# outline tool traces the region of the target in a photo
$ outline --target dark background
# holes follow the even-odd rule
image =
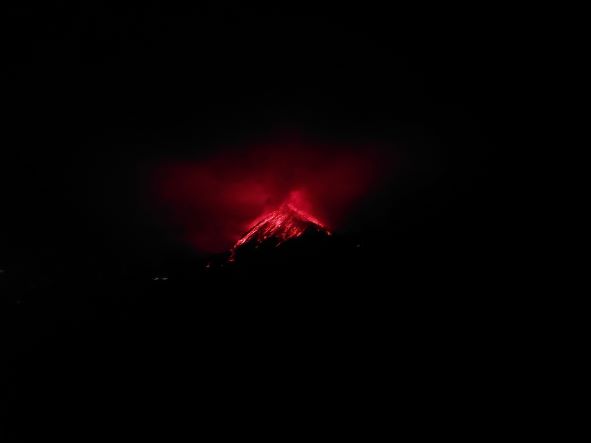
[[[195,432],[193,420],[219,420],[225,432],[228,402],[242,415],[266,394],[266,404],[288,403],[309,410],[320,394],[328,400],[379,403],[384,399],[364,396],[357,383],[367,383],[371,392],[399,389],[407,412],[421,406],[416,398],[463,385],[487,390],[499,383],[494,356],[519,303],[506,289],[519,261],[520,227],[516,219],[521,203],[513,167],[523,155],[527,86],[533,81],[526,68],[531,51],[527,18],[517,10],[477,6],[402,7],[352,6],[249,7],[239,3],[196,7],[144,1],[128,7],[114,1],[11,6],[6,14],[8,75],[1,162],[0,287],[7,362],[3,385],[6,426],[13,436],[80,431],[84,435],[147,432]],[[193,155],[200,147],[238,142],[286,128],[333,141],[373,139],[405,148],[419,163],[361,205],[344,237],[364,247],[348,262],[329,265],[325,278],[300,278],[295,286],[286,272],[281,279],[258,274],[246,283],[186,277],[185,271],[204,258],[171,239],[143,204],[140,173],[144,164],[163,158]],[[154,276],[176,274],[185,279],[154,282]],[[207,413],[192,410],[197,402]],[[487,377],[487,389],[478,383]]]

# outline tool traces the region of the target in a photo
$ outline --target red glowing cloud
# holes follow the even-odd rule
[[[216,252],[227,250],[262,216],[286,204],[305,212],[332,230],[338,229],[350,209],[378,184],[384,173],[391,171],[391,156],[384,156],[384,150],[366,146],[332,146],[277,142],[253,146],[223,149],[208,157],[194,160],[167,162],[157,166],[152,177],[155,204],[163,221],[183,239],[202,252]]]

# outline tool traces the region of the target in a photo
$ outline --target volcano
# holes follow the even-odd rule
[[[248,251],[275,248],[294,239],[299,238],[327,237],[332,234],[319,220],[289,203],[285,203],[277,209],[266,214],[255,221],[250,229],[237,241],[232,249],[232,260],[238,254]]]

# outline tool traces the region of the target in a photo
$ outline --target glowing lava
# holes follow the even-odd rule
[[[246,245],[253,245],[256,247],[264,242],[273,242],[276,247],[288,240],[302,236],[305,232],[320,232],[330,235],[328,229],[317,219],[297,208],[290,203],[285,203],[277,209],[261,217],[254,222],[252,226],[235,244],[233,249],[235,250]]]

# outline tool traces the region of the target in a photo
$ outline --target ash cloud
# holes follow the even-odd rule
[[[153,207],[159,220],[182,241],[187,242],[199,252],[209,253],[228,250],[258,217],[288,201],[314,215],[333,230],[339,230],[352,207],[379,186],[382,179],[392,172],[396,163],[392,155],[374,145],[350,145],[277,140],[254,145],[232,146],[219,150],[206,158],[164,161],[153,167],[150,175]]]

